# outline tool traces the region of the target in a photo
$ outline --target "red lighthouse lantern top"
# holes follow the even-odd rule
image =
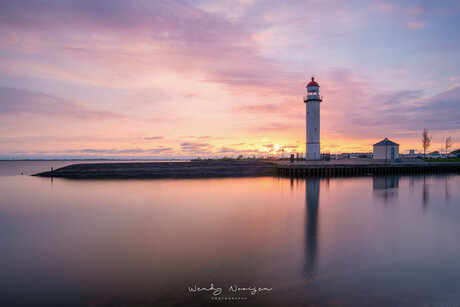
[[[319,86],[318,84],[315,80],[314,82],[314,77],[312,77],[311,80],[307,85],[307,87],[314,86],[320,87]]]

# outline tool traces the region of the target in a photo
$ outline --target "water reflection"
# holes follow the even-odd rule
[[[389,200],[397,197],[400,178],[400,176],[396,175],[390,175],[386,176],[376,176],[372,177],[374,194],[381,196],[384,199],[385,203]]]
[[[423,205],[425,209],[427,205],[428,204],[429,196],[429,190],[426,181],[426,177],[424,174],[423,179]]]
[[[320,179],[316,178],[310,178],[305,181],[306,205],[306,236],[305,240],[306,256],[306,277],[312,277],[315,272],[315,265],[317,256],[318,244],[318,219],[319,199],[320,183]]]
[[[397,197],[400,185],[401,176],[395,175],[389,175],[385,176],[376,176],[372,177],[374,195],[382,198],[385,203],[389,200],[393,200]],[[422,206],[426,209],[431,198],[431,194],[435,192],[430,190],[430,181],[433,176],[423,175],[419,175],[407,176],[408,185],[411,189],[415,189],[417,184],[420,192]],[[452,192],[451,189],[451,184],[450,180],[455,177],[455,175],[449,176],[444,174],[442,177],[443,188],[442,189],[446,202],[450,201]],[[441,191],[440,187],[439,191]]]
[[[52,188],[48,179],[24,176],[0,177],[0,244],[2,251],[0,266],[0,306],[41,304],[51,306],[74,305],[204,305],[213,303],[209,294],[196,295],[185,290],[190,285],[226,287],[235,283],[239,286],[273,286],[273,292],[246,296],[248,305],[391,306],[437,306],[443,303],[457,303],[460,290],[460,246],[457,241],[460,230],[460,175],[405,176],[330,178],[235,178],[192,180],[118,180],[96,181],[54,179]],[[421,203],[428,200],[428,187],[430,206],[423,210]],[[382,206],[391,197],[392,206]]]
[[[448,181],[448,177],[445,177],[445,198],[446,200],[450,200],[450,195]]]

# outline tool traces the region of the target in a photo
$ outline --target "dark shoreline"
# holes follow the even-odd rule
[[[274,175],[276,171],[274,163],[269,161],[247,160],[237,161],[203,161],[181,162],[138,162],[108,163],[74,164],[51,171],[43,172],[32,175],[32,176],[76,179],[150,179],[183,178],[208,178],[231,177],[244,177],[267,176]]]
[[[33,174],[32,176],[75,179],[162,179],[241,177],[253,177],[278,175],[292,177],[300,177],[319,176],[323,177],[336,176],[350,176],[421,173],[437,173],[460,172],[460,163],[429,163],[425,162],[413,163],[382,163],[378,161],[351,161],[352,163],[341,164],[337,161],[332,163],[312,162],[308,164],[283,162],[276,163],[264,160],[205,160],[200,161],[180,162],[126,162],[104,163],[80,163],[70,165],[50,171]]]

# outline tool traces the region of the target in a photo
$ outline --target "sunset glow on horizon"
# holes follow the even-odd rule
[[[460,147],[460,1],[264,1],[260,0],[216,1],[207,0],[185,1],[0,1],[0,159],[29,158],[177,158],[278,155],[292,153],[305,153],[305,87],[312,75],[319,84],[323,101],[321,105],[321,151],[333,153],[348,152],[371,152],[373,144],[386,137],[401,145],[400,152],[423,151],[420,140],[423,128],[428,128],[433,136],[432,150],[442,150],[446,136],[453,136],[453,150]]]

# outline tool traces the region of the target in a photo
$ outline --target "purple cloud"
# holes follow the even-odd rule
[[[344,135],[352,135],[357,133],[364,134],[375,135],[375,131],[392,131],[392,135],[418,135],[420,130],[426,127],[432,130],[460,130],[460,86],[428,98],[422,98],[422,93],[419,91],[400,91],[385,95],[376,95],[371,98],[373,104],[360,105],[355,109],[355,113],[344,114],[349,120],[349,125],[340,131]],[[365,130],[371,126],[373,130]],[[398,130],[393,130],[396,126]]]

